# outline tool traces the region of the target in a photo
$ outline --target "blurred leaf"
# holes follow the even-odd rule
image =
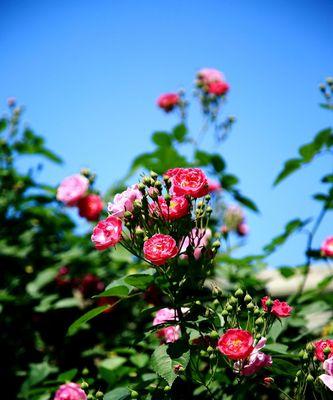
[[[259,210],[255,203],[250,199],[246,197],[237,191],[234,191],[232,192],[235,199],[246,207],[250,209],[255,212],[259,212]],[[222,186],[223,188],[223,185]]]
[[[295,268],[284,266],[283,267],[279,267],[278,269],[281,275],[285,278],[289,278],[295,275],[296,271]]]
[[[159,146],[170,146],[172,143],[172,138],[170,134],[166,132],[155,132],[152,137],[152,141]]]
[[[78,319],[73,323],[72,323],[68,329],[68,335],[73,335],[77,330],[80,326],[97,316],[105,311],[106,309],[111,308],[109,305],[104,305],[99,307],[98,307],[91,310],[86,313]]]
[[[53,281],[55,278],[57,274],[57,270],[53,268],[49,268],[40,272],[33,281],[32,281],[27,285],[26,289],[30,296],[36,298],[40,296],[41,296],[40,290],[46,285]]]
[[[4,118],[0,118],[0,132],[4,131],[6,129],[7,125],[7,120]]]
[[[187,134],[187,129],[185,125],[183,124],[178,124],[173,130],[173,135],[176,140],[181,143],[183,142]]]
[[[152,275],[144,274],[134,274],[128,276],[124,279],[126,283],[139,289],[145,290],[154,280],[154,278]]]
[[[224,174],[221,180],[221,184],[223,189],[228,190],[238,183],[239,182],[238,178],[234,175],[230,174]]]
[[[77,374],[78,370],[79,369],[73,369],[66,371],[62,373],[58,376],[58,380],[62,382],[65,382],[72,381],[76,374]]]
[[[130,391],[126,388],[117,388],[105,394],[103,400],[125,400],[130,398]]]
[[[333,183],[333,174],[327,174],[329,175],[325,175],[321,180],[321,182],[326,183]]]
[[[274,186],[281,182],[283,180],[302,166],[302,160],[300,159],[291,159],[287,161],[286,161],[282,170],[277,177],[274,182]]]
[[[218,154],[213,154],[211,157],[211,162],[215,171],[218,173],[223,171],[225,169],[226,165],[226,164],[223,158]]]
[[[136,367],[141,368],[142,368],[147,365],[150,359],[148,355],[144,353],[138,353],[136,354],[131,356],[130,359],[130,360]]]

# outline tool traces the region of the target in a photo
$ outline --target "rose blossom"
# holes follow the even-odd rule
[[[99,195],[94,194],[90,194],[78,200],[78,204],[79,214],[80,216],[85,218],[90,221],[96,221],[99,217],[103,209],[103,202]]]
[[[205,196],[209,191],[208,183],[207,178],[202,170],[198,168],[179,168],[179,169],[172,178],[172,189],[175,195],[187,195],[197,198]]]
[[[189,203],[185,196],[172,196],[169,205],[167,203],[163,196],[159,196],[158,201],[159,207],[155,211],[160,210],[164,218],[168,221],[170,221],[181,218],[189,213]]]
[[[157,311],[156,315],[153,321],[153,326],[159,325],[169,321],[178,321],[179,319],[177,315],[177,310],[168,308],[164,308]],[[163,338],[166,343],[174,342],[179,339],[181,332],[179,325],[174,325],[163,328],[156,332],[158,337]],[[187,308],[182,308],[182,313],[186,313],[190,310]]]
[[[332,351],[331,352],[328,356],[328,358],[333,357],[333,341],[332,339],[322,340],[322,339],[314,343],[315,349],[315,355],[318,360],[322,362],[324,361],[326,357],[324,353],[324,349],[326,348],[328,348]]]
[[[203,68],[197,74],[199,82],[204,84],[208,84],[212,82],[224,81],[224,77],[222,73],[216,69],[210,68]]]
[[[207,179],[208,183],[208,190],[210,193],[213,192],[217,192],[221,190],[222,188],[220,182],[211,179]]]
[[[144,257],[151,262],[156,265],[163,265],[170,259],[176,256],[178,251],[176,244],[176,242],[171,236],[162,234],[155,234],[145,242],[143,247]]]
[[[180,102],[180,98],[178,94],[176,93],[164,93],[166,94],[162,94],[157,100],[157,105],[162,109],[167,112],[169,112],[173,110],[179,103]]]
[[[79,174],[75,174],[64,179],[59,186],[57,190],[57,200],[62,202],[68,206],[74,206],[80,198],[82,198],[88,189],[89,185],[89,180],[84,176]]]
[[[80,385],[72,382],[61,385],[55,394],[54,400],[86,400],[87,398],[86,393],[81,389]]]
[[[108,204],[108,211],[114,216],[121,218],[124,216],[125,211],[133,211],[133,204],[135,200],[139,200],[142,198],[142,194],[137,187],[137,185],[133,185],[124,191],[115,195],[113,202]]]
[[[251,353],[253,349],[253,338],[250,332],[240,329],[229,329],[219,338],[217,347],[221,353],[225,355],[230,359],[239,360],[247,358]]]
[[[239,373],[242,375],[247,376],[252,375],[256,373],[261,369],[268,366],[272,366],[272,357],[260,351],[266,344],[267,338],[261,338],[250,354],[249,357],[245,363],[240,362],[242,361],[237,361],[234,365],[235,372]]]
[[[118,217],[110,216],[104,220],[101,220],[95,227],[92,234],[91,239],[95,246],[96,250],[103,250],[109,247],[113,247],[121,240],[122,228],[122,221]]]
[[[333,257],[333,236],[329,236],[331,237],[326,238],[324,242],[322,243],[321,248],[321,254],[324,256],[329,257]]]
[[[281,300],[275,299],[272,306],[270,310],[271,313],[277,317],[281,318],[285,318],[290,316],[293,308],[286,302],[283,302],[279,301]],[[268,308],[266,304],[269,298],[270,297],[266,296],[261,299],[261,301],[262,307],[265,312],[268,312]]]
[[[326,373],[319,376],[319,380],[320,378],[324,384],[332,391],[333,391],[333,357],[331,357],[324,361],[323,366],[324,369]]]
[[[203,229],[193,228],[189,235],[184,239],[181,249],[181,253],[186,253],[188,246],[193,246],[194,250],[193,252],[194,256],[194,257],[197,261],[201,256],[202,251],[207,245],[212,234],[211,230],[209,228],[205,229]],[[182,254],[180,258],[187,258],[187,254]]]
[[[229,84],[223,81],[214,81],[216,82],[211,82],[207,84],[206,91],[210,94],[212,94],[216,96],[221,96],[225,94],[229,91]]]

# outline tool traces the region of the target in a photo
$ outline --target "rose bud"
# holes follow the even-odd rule
[[[106,249],[110,247],[114,247],[121,239],[122,229],[122,222],[120,218],[112,216],[109,216],[108,218],[99,222],[95,227],[92,234],[91,239],[95,246],[96,250],[102,250]]]
[[[321,247],[321,252],[322,256],[329,257],[333,257],[333,236],[331,236],[327,238],[326,239],[323,243]]]
[[[68,206],[74,206],[85,194],[88,189],[89,185],[89,180],[81,174],[77,174],[68,177],[63,180],[59,186],[57,190],[57,200],[62,202]]]
[[[90,194],[78,200],[78,204],[79,214],[80,216],[85,218],[90,221],[97,221],[103,209],[103,202],[99,195],[94,194]]]

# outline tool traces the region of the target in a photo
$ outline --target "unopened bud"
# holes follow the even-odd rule
[[[273,304],[273,300],[272,302],[271,298],[268,298],[266,302],[265,301],[265,305],[268,307],[271,307]]]
[[[221,313],[222,316],[228,316],[229,313],[225,308]]]
[[[194,304],[198,305],[202,305],[202,304],[200,300],[198,300],[194,302],[196,303]]]
[[[143,236],[144,234],[144,233],[143,229],[138,227],[138,228],[135,229],[135,234],[138,236]]]
[[[326,88],[325,84],[319,84],[319,86],[318,86],[320,91],[325,92]]]
[[[143,193],[145,193],[145,185],[144,184],[140,182],[138,185],[138,189]]]
[[[156,172],[152,171],[150,171],[150,174],[151,178],[155,179],[159,176],[158,175]]]
[[[151,178],[148,176],[144,176],[142,179],[142,183],[146,186],[150,186],[151,182]]]
[[[206,213],[208,214],[212,213],[213,210],[212,207],[208,206],[206,209]]]
[[[82,375],[86,375],[85,376],[89,374],[89,370],[86,368],[85,367],[82,371]]]
[[[247,304],[246,308],[250,310],[254,309],[255,307],[254,303],[251,301],[251,302]]]
[[[232,305],[228,304],[227,303],[226,308],[228,311],[232,311],[233,309]]]
[[[310,383],[314,382],[314,377],[310,374],[308,374],[306,378],[306,381]]]
[[[314,350],[314,346],[313,343],[309,343],[306,345],[306,349],[308,352],[312,352]]]
[[[205,197],[205,199],[207,202],[211,200],[211,197],[208,193]]]
[[[252,301],[252,297],[248,294],[246,294],[244,298],[244,301],[248,303]]]
[[[88,388],[89,386],[89,384],[85,381],[84,380],[81,384],[81,388],[84,389]]]
[[[96,398],[102,398],[104,395],[104,393],[100,391],[97,391],[96,394]]]
[[[209,359],[215,359],[216,357],[216,356],[213,352],[211,355],[210,353]]]
[[[260,315],[260,310],[256,305],[253,311],[254,315]]]
[[[243,290],[239,288],[235,291],[235,296],[238,297],[242,297],[244,294]]]
[[[165,386],[163,390],[166,392],[169,392],[171,389],[171,387],[167,385],[168,386]]]
[[[201,350],[200,353],[201,356],[204,357],[208,355],[208,354],[205,350]]]
[[[134,208],[138,208],[137,209],[141,208],[142,204],[140,200],[136,199],[137,200],[134,200],[133,204]]]
[[[138,398],[139,395],[137,391],[133,390],[131,392],[131,398],[134,399]]]
[[[301,376],[302,372],[302,370],[298,370],[296,374],[297,377]]]
[[[233,296],[232,295],[229,299],[229,303],[233,305],[237,304],[238,301],[237,298],[236,298]]]
[[[304,351],[303,354],[302,359],[306,361],[307,359],[308,361],[309,357],[308,353]]]
[[[129,211],[125,211],[124,215],[126,219],[127,218],[131,218],[133,214]]]
[[[325,347],[323,351],[326,356],[330,354],[332,352],[331,348],[327,346],[328,347]]]
[[[164,197],[165,201],[168,203],[170,203],[171,199],[171,196],[169,194],[165,194]]]
[[[210,337],[213,339],[217,339],[219,336],[218,332],[214,330],[211,332],[210,333]]]
[[[261,326],[265,323],[264,322],[263,318],[260,317],[256,319],[255,324],[259,326]]]
[[[327,84],[332,85],[333,85],[333,77],[327,77],[326,80]]]
[[[202,208],[204,205],[204,203],[201,199],[197,204],[198,209],[199,208]]]
[[[221,245],[220,241],[217,240],[213,242],[212,247],[215,248],[219,248]]]
[[[159,181],[155,181],[154,186],[155,188],[160,189],[162,188],[162,183]]]

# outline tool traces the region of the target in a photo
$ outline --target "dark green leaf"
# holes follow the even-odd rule
[[[166,132],[155,132],[152,137],[153,142],[159,146],[170,146],[172,143],[172,138],[170,134]]]
[[[181,143],[183,142],[185,138],[187,133],[187,129],[185,125],[183,124],[178,124],[173,130],[173,135],[176,140]]]
[[[215,171],[219,173],[220,172],[221,172],[225,169],[226,165],[226,164],[223,158],[218,154],[213,154],[211,157],[211,162]]]
[[[223,189],[228,190],[230,189],[239,182],[238,178],[234,175],[230,174],[224,174],[221,180],[221,184]]]
[[[99,307],[98,307],[91,310],[86,313],[78,319],[73,323],[72,323],[68,329],[68,333],[69,335],[73,335],[77,330],[80,326],[92,319],[103,312],[111,306],[107,305],[104,305]]]
[[[274,182],[274,185],[276,185],[286,178],[288,176],[294,172],[301,167],[302,163],[302,159],[289,159],[291,160],[286,161],[282,170],[277,177]]]
[[[126,283],[139,289],[145,290],[143,289],[145,289],[153,282],[154,278],[152,275],[144,274],[135,274],[127,276],[124,280],[125,282]]]
[[[130,391],[126,388],[117,388],[105,394],[103,400],[125,400],[130,398]]]
[[[7,120],[4,118],[0,118],[0,132],[5,130],[7,126]]]
[[[250,199],[241,194],[237,191],[233,191],[234,198],[239,202],[248,208],[255,212],[259,212],[259,210],[255,203]],[[223,188],[223,185],[222,186]]]

